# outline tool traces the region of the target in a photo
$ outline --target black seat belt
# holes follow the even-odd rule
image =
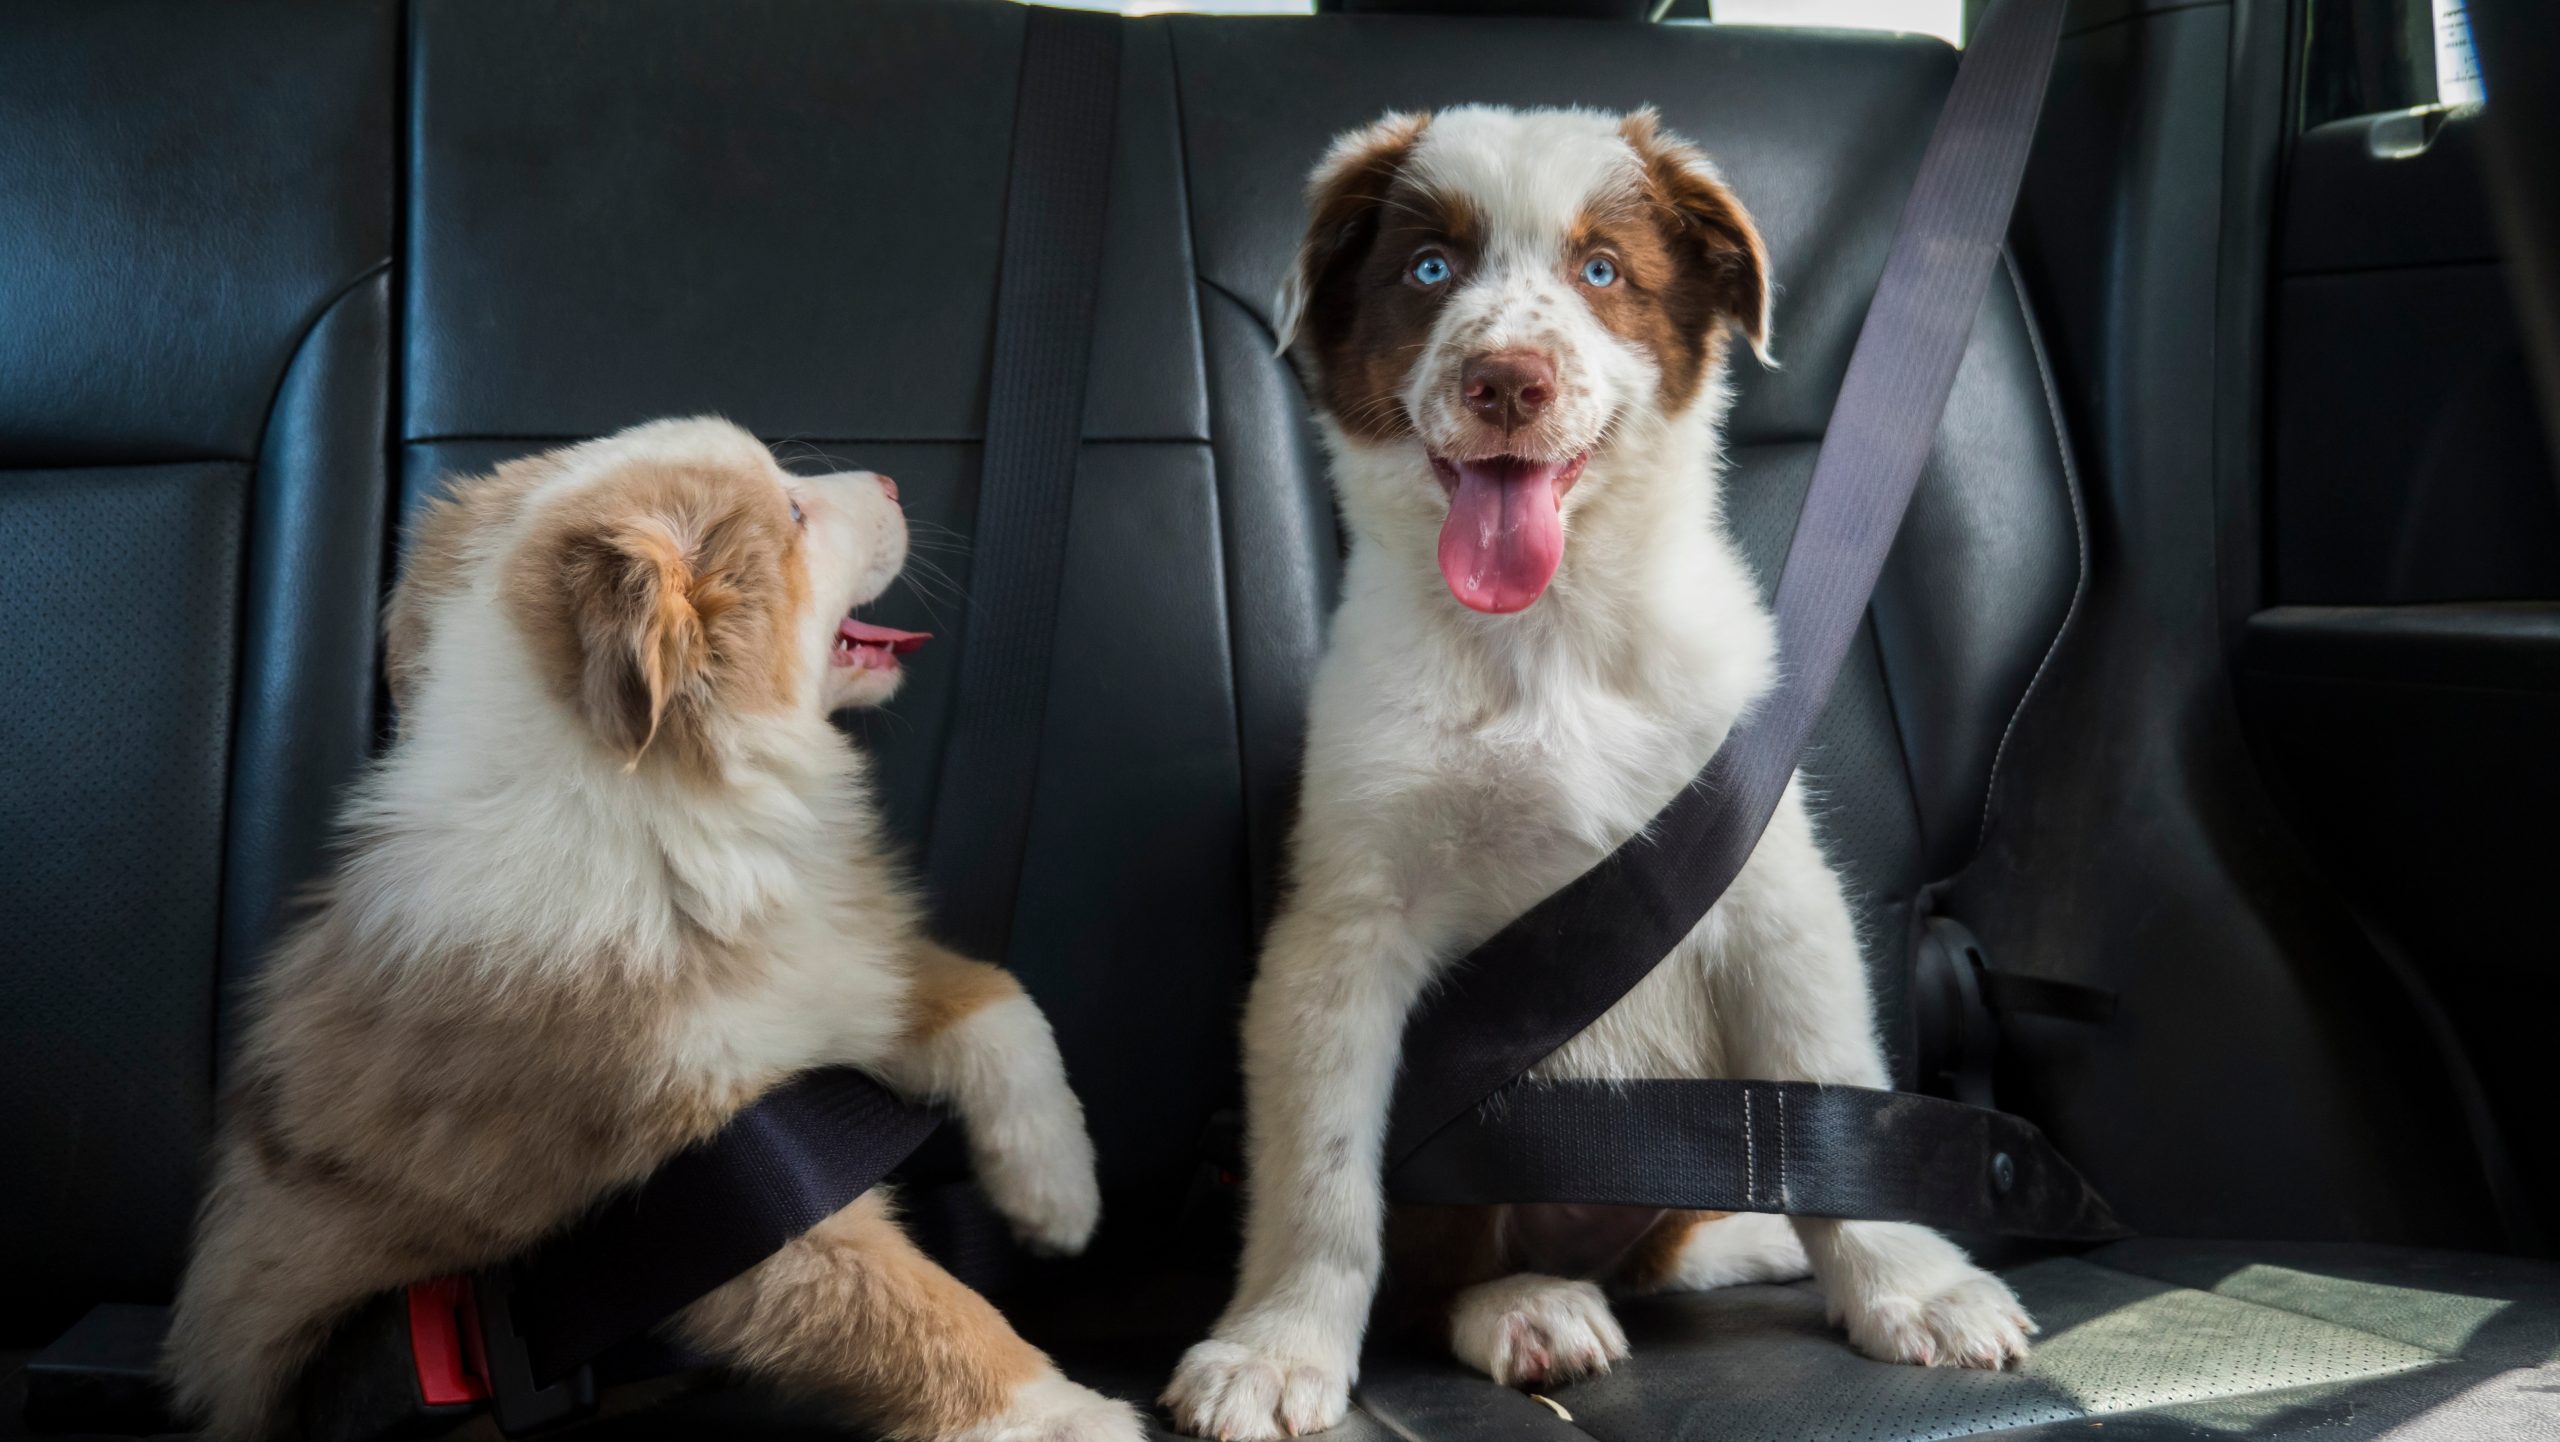
[[[592,1409],[598,1381],[636,1380],[698,1363],[648,1335],[664,1320],[772,1254],[876,1185],[936,1129],[938,1115],[896,1096],[858,1069],[813,1071],[758,1098],[720,1132],[519,1261],[465,1282],[432,1283],[376,1302],[341,1341],[356,1353],[304,1389],[307,1435],[358,1442],[466,1417],[487,1403],[509,1437],[573,1420]],[[1028,6],[1009,174],[972,571],[973,605],[930,860],[952,941],[981,956],[1003,952],[1025,838],[1093,329],[1124,23],[1114,14]]]
[[[1915,1220],[1955,1228],[2074,1240],[2123,1234],[2105,1204],[2030,1123],[1956,1102],[1868,1089],[1766,1081],[1526,1083],[1523,1074],[1608,1011],[1690,935],[1746,863],[1782,797],[1866,608],[1933,441],[2007,231],[2063,24],[2064,0],[1997,0],[1964,54],[1925,154],[1845,376],[1776,591],[1781,680],[1688,785],[1634,838],[1481,945],[1410,1018],[1387,1155],[1391,1193],[1410,1201],[1587,1201]]]
[[[943,936],[964,953],[998,960],[1006,953],[1030,817],[1083,420],[1099,278],[1122,30],[1112,18],[1035,6],[1031,10],[1009,182],[989,395],[969,578],[971,602],[927,859]]]

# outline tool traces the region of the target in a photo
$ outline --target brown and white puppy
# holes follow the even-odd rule
[[[226,1440],[275,1431],[294,1377],[343,1314],[374,1292],[504,1259],[697,1140],[780,1080],[817,1064],[852,1064],[960,1114],[989,1195],[1030,1245],[1080,1250],[1098,1217],[1092,1150],[1046,1021],[1008,974],[936,949],[879,831],[865,759],[828,722],[835,709],[886,700],[917,637],[850,618],[902,569],[908,537],[892,484],[868,472],[798,478],[735,425],[668,421],[500,467],[427,512],[388,614],[388,661],[401,730],[343,809],[343,858],[263,974],[166,1360],[178,1396]],[[675,1333],[738,1367],[834,1401],[898,1439],[1122,1439],[1143,1435],[1131,1410],[1067,1382],[989,1306],[912,1248],[876,1191],[680,1315]]]
[[[1766,358],[1772,285],[1753,220],[1697,150],[1663,132],[1654,115],[1470,107],[1391,117],[1341,138],[1313,175],[1308,230],[1277,310],[1315,405],[1350,539],[1341,603],[1312,692],[1306,770],[1285,901],[1269,932],[1244,1025],[1250,1205],[1238,1289],[1226,1314],[1179,1366],[1165,1397],[1184,1428],[1217,1439],[1277,1438],[1340,1422],[1382,1266],[1381,1146],[1406,1012],[1445,966],[1631,836],[1699,770],[1774,673],[1774,628],[1720,518],[1718,435],[1729,337]],[[2023,1355],[2031,1325],[2007,1288],[1934,1233],[1902,1224],[1517,1206],[1438,1212],[1420,1229],[1433,1244],[1393,1259],[1400,1278],[1441,1299],[1437,1325],[1460,1358],[1506,1384],[1549,1385],[1606,1368],[1627,1349],[1600,1284],[1635,1290],[1815,1274],[1854,1345],[1882,1360],[1996,1367]],[[1744,872],[1677,952],[1536,1074],[1580,1078],[1751,1077],[1886,1084],[1852,915],[1792,789]]]

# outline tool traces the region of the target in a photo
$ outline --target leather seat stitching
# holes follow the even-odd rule
[[[2000,769],[2025,709],[2045,677],[2080,612],[2089,587],[2091,545],[2081,486],[2046,348],[2012,256],[2004,244],[2001,253],[2001,270],[2016,297],[2046,402],[2055,450],[2062,469],[2064,491],[2074,523],[2076,553],[2075,583],[2069,603],[2034,671],[2021,691],[2002,730],[1985,783],[1975,846],[1987,845]]]

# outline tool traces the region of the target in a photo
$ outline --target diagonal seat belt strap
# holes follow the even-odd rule
[[[2021,180],[2062,24],[2064,0],[1998,0],[1964,54],[1925,154],[1841,387],[1779,583],[1775,606],[1783,679],[1645,831],[1477,948],[1410,1020],[1387,1157],[1392,1169],[1605,1013],[1684,940],[1743,868],[1780,801],[1865,610],[1929,451],[1998,257]]]
[[[920,1145],[939,1123],[936,1113],[899,1098],[861,1071],[837,1067],[809,1073],[760,1097],[706,1142],[675,1157],[638,1188],[613,1199],[509,1269],[504,1283],[533,1384],[543,1387],[649,1329],[758,1263],[859,1197]]]
[[[962,655],[927,859],[942,935],[964,953],[1000,960],[1006,951],[1028,832],[1084,411],[1102,247],[1124,23],[1114,14],[1030,6],[1010,173]]]

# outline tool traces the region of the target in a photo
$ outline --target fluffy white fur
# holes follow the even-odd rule
[[[1100,1202],[1093,1149],[1079,1105],[1069,1086],[1049,1022],[1027,995],[1014,995],[978,1010],[960,1022],[888,1059],[878,1071],[883,1080],[904,1093],[939,1098],[972,1121],[966,1137],[977,1176],[992,1202],[1029,1248],[1054,1255],[1081,1251],[1098,1221]]]
[[[1371,443],[1323,420],[1340,506],[1351,536],[1342,601],[1313,690],[1303,796],[1286,901],[1268,936],[1244,1026],[1250,1211],[1237,1291],[1209,1339],[1185,1356],[1165,1395],[1181,1427],[1220,1439],[1274,1439],[1341,1422],[1381,1264],[1381,1147],[1406,1013],[1443,967],[1632,835],[1698,770],[1773,677],[1773,626],[1722,523],[1718,492],[1719,384],[1678,415],[1660,409],[1653,358],[1602,325],[1575,291],[1561,253],[1571,219],[1603,188],[1628,184],[1638,160],[1609,115],[1466,109],[1432,117],[1404,172],[1462,193],[1485,220],[1483,258],[1443,309],[1401,397],[1415,434]],[[1796,788],[1791,788],[1754,856],[1682,948],[1537,1074],[1581,1078],[1747,1077],[1888,1085],[1852,918]],[[1433,560],[1447,504],[1427,457],[1517,449],[1518,439],[1477,435],[1456,400],[1458,367],[1477,352],[1519,345],[1554,356],[1561,394],[1538,438],[1559,454],[1590,446],[1588,469],[1562,505],[1568,548],[1546,596],[1515,616],[1478,615],[1455,602]],[[2023,1355],[2031,1325],[2006,1287],[1933,1232],[1898,1224],[1800,1219],[1792,1225],[1837,1318],[1860,1349],[1885,1361],[1995,1365]],[[1603,1365],[1625,1346],[1597,1291],[1538,1277],[1473,1291],[1455,1327],[1459,1355],[1502,1381],[1528,1374],[1528,1353]],[[1721,1265],[1701,1263],[1696,1285],[1784,1267],[1764,1231]],[[1281,307],[1294,323],[1308,280],[1297,278]]]
[[[1452,1351],[1461,1360],[1504,1386],[1558,1385],[1601,1372],[1629,1354],[1629,1343],[1599,1287],[1591,1282],[1524,1273],[1465,1289],[1456,1299],[1451,1316]]]
[[[1052,1372],[1019,1385],[1004,1412],[954,1436],[949,1442],[1148,1442],[1149,1430],[1130,1405],[1096,1393]]]
[[[1790,1282],[1810,1275],[1811,1263],[1789,1219],[1775,1214],[1736,1214],[1691,1230],[1671,1271],[1651,1286],[1624,1289],[1631,1293],[1699,1291],[1740,1284]]]

